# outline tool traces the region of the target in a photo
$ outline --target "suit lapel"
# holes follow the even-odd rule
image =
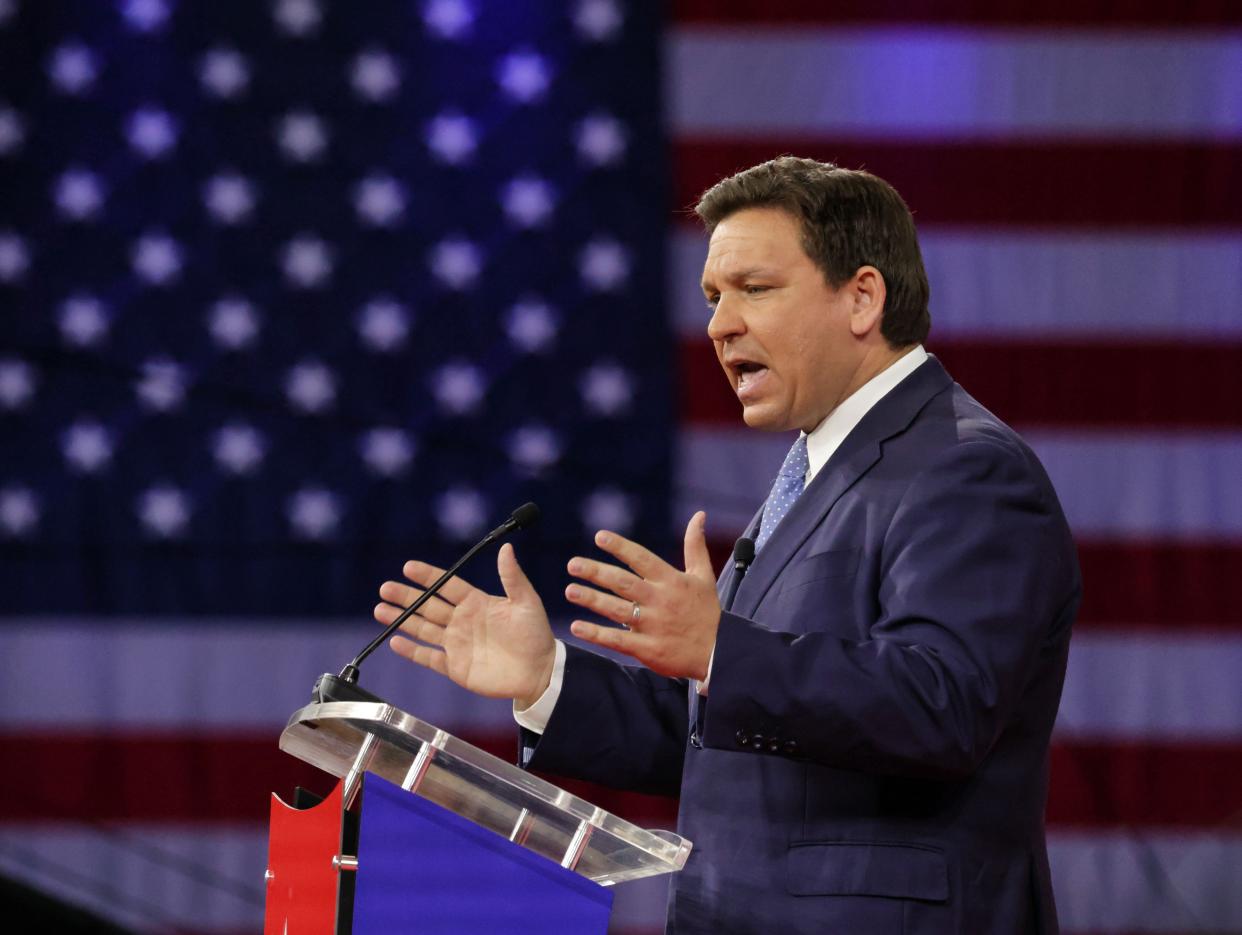
[[[882,442],[905,430],[928,402],[951,384],[952,380],[936,358],[929,355],[929,359],[876,404],[850,433],[783,519],[754,561],[736,594],[732,612],[750,617],[794,555],[844,493],[882,458]]]

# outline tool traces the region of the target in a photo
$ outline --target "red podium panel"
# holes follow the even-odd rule
[[[326,799],[309,809],[296,809],[287,805],[275,794],[271,794],[269,851],[266,880],[266,903],[264,935],[335,935],[339,870],[332,859],[340,854],[342,819],[342,783],[338,782]]]

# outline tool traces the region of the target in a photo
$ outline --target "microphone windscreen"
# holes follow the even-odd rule
[[[540,508],[533,502],[528,502],[517,508],[512,514],[510,519],[515,529],[520,529],[528,527],[537,522],[540,516]]]
[[[747,537],[741,537],[736,541],[733,553],[733,557],[734,561],[745,565],[749,565],[753,561],[756,549],[754,540]]]

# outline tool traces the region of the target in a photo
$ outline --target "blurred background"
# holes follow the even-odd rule
[[[337,671],[372,636],[375,589],[411,556],[447,562],[526,499],[541,503],[544,521],[516,542],[554,617],[566,624],[563,563],[607,525],[675,559],[688,515],[705,507],[718,565],[764,495],[789,439],[748,434],[703,333],[708,315],[697,285],[706,243],[688,208],[720,176],[785,152],[866,168],[894,183],[915,212],[932,286],[932,349],[968,390],[1027,436],[1049,469],[1077,535],[1086,584],[1052,756],[1049,841],[1063,930],[1069,933],[1242,933],[1242,296],[1242,8],[1231,2],[884,0],[827,3],[420,0],[0,0],[0,878],[0,907],[31,904],[39,891],[135,932],[229,935],[261,929],[268,793],[327,784],[275,748],[280,729],[322,671]],[[362,683],[407,710],[508,758],[515,750],[508,705],[478,700],[382,651],[364,666]],[[620,886],[614,931],[636,935],[662,929],[662,883]],[[574,785],[604,806],[648,827],[673,827],[676,803]],[[482,556],[466,576],[494,588],[493,558]]]

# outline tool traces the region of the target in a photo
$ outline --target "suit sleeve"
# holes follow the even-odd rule
[[[674,796],[678,794],[688,727],[688,686],[685,679],[669,679],[639,666],[625,666],[579,647],[568,645],[562,690],[543,735],[521,731],[521,762],[523,766],[627,790]]]
[[[738,750],[748,733],[780,739],[782,753],[836,767],[890,774],[947,778],[966,776],[978,766],[1009,721],[1048,641],[1063,642],[1078,591],[1076,565],[1062,514],[1042,469],[1024,449],[1002,440],[974,440],[951,447],[915,476],[892,514],[879,555],[878,607],[869,622],[810,620],[768,628],[759,620],[724,614],[719,631],[703,739],[706,746]],[[850,609],[824,606],[816,614],[854,613]],[[863,639],[842,638],[841,633],[858,633]]]

